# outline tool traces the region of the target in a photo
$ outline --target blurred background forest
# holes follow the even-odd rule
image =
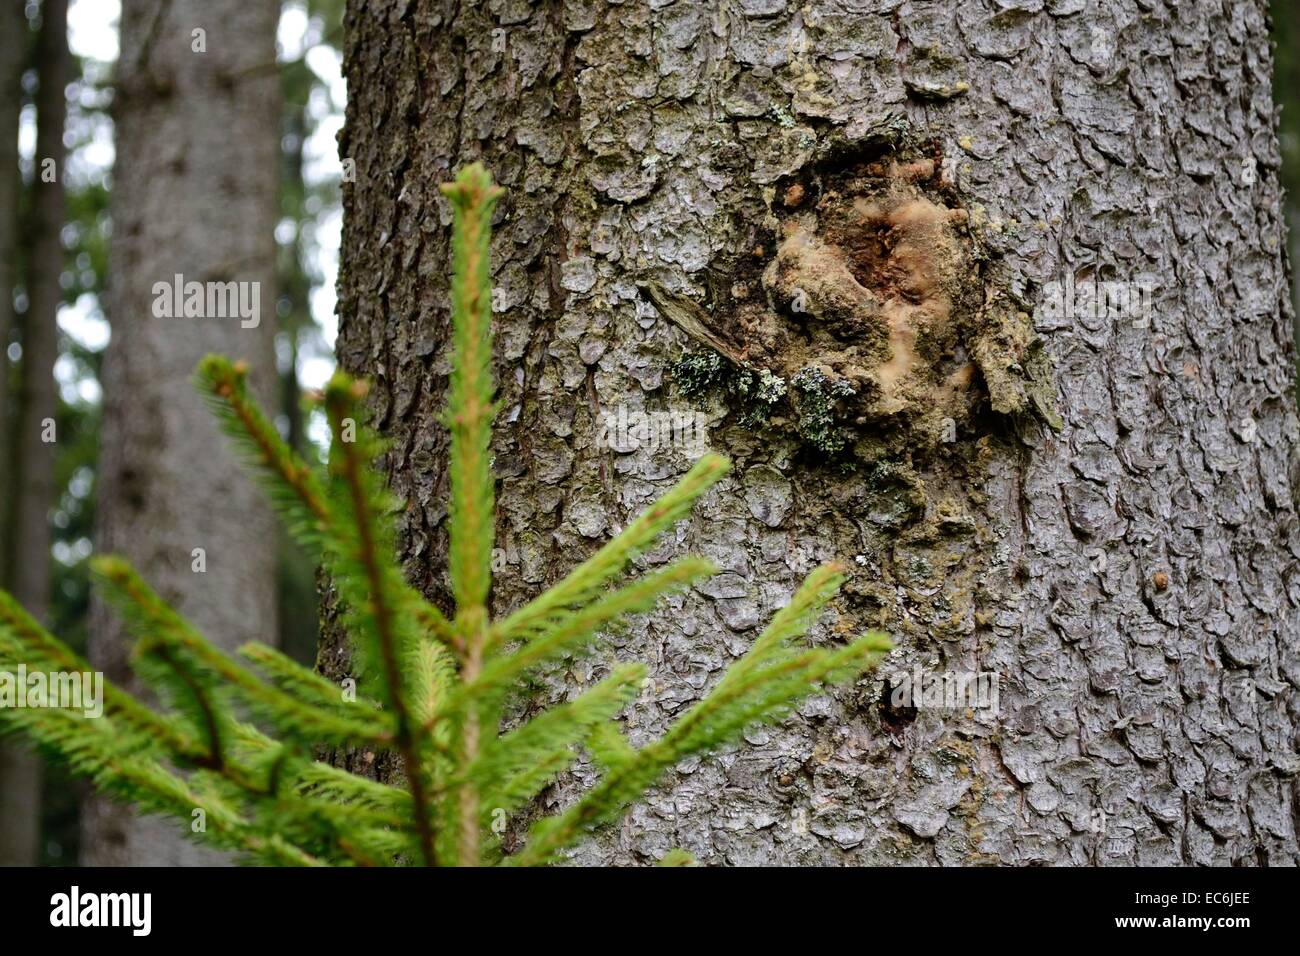
[[[105,303],[112,227],[109,210],[115,154],[113,112],[120,9],[117,0],[75,0],[67,5],[65,30],[49,30],[39,0],[3,0],[8,8],[0,27],[4,90],[0,133],[10,157],[0,164],[0,336],[5,346],[0,368],[0,543],[0,584],[22,597],[22,586],[48,592],[47,625],[77,648],[86,647],[90,603],[87,567],[96,523],[97,464],[103,403],[102,360],[110,335]],[[274,316],[279,428],[302,451],[315,453],[323,426],[301,412],[300,390],[322,384],[333,368],[334,290],[341,222],[336,134],[341,126],[346,93],[341,74],[342,0],[287,0],[281,5],[275,62],[282,94],[274,308],[263,312]],[[1275,96],[1281,107],[1283,179],[1287,187],[1292,260],[1296,261],[1300,187],[1300,6],[1293,0],[1272,0],[1276,57]],[[317,645],[315,568],[283,541],[279,544],[279,645],[303,662],[313,662]],[[80,785],[54,766],[45,768],[40,793],[40,835],[32,844],[40,864],[65,865],[78,861]],[[48,408],[53,405],[57,435],[48,478],[25,457]],[[39,190],[45,138],[59,135],[66,155],[57,176],[58,190]],[[60,76],[67,77],[63,100],[42,96],[42,76]],[[48,514],[49,544],[22,528]],[[53,356],[53,381],[48,389],[41,373],[48,370],[44,356]],[[42,104],[50,115],[42,125]]]
[[[0,364],[0,406],[5,426],[0,436],[0,502],[5,502],[0,580],[11,591],[17,569],[33,559],[17,533],[20,515],[39,510],[49,513],[48,626],[80,651],[86,648],[90,598],[87,561],[92,549],[102,397],[101,362],[110,334],[104,307],[112,226],[109,211],[115,153],[112,108],[120,10],[116,0],[75,0],[68,5],[66,33],[68,77],[63,137],[67,157],[56,177],[63,196],[62,222],[55,229],[61,262],[57,269],[40,269],[38,233],[47,228],[33,185],[41,174],[38,145],[41,59],[51,42],[42,36],[42,8],[37,0],[3,0],[17,9],[2,25],[4,82],[17,81],[17,129],[1,126],[10,155],[5,171],[17,179],[0,179],[0,212],[10,224],[12,246],[0,246],[4,274],[0,287],[12,289],[12,311],[0,308],[0,332],[5,344],[5,361]],[[280,124],[280,162],[274,307],[263,302],[264,314],[274,314],[276,371],[280,381],[277,425],[303,451],[313,451],[325,425],[304,417],[299,399],[302,389],[322,385],[333,370],[334,287],[341,222],[336,134],[342,123],[345,89],[341,74],[342,0],[291,0],[282,4],[276,47],[283,106]],[[53,393],[56,427],[52,488],[25,477],[20,447],[25,418],[41,420],[42,390],[24,381],[32,334],[56,329]],[[284,538],[279,547],[279,645],[307,664],[315,660],[317,630],[314,566]],[[42,832],[37,845],[41,865],[68,865],[78,860],[78,806],[83,786],[54,766],[47,766],[42,785]],[[57,316],[39,314],[48,300]],[[40,282],[52,286],[48,294],[34,287]]]

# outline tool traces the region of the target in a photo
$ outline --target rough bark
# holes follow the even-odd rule
[[[22,370],[16,405],[11,477],[13,494],[7,501],[12,522],[10,591],[39,620],[47,617],[50,597],[50,510],[53,504],[55,444],[49,441],[48,424],[54,420],[57,408],[53,370],[57,352],[57,312],[62,299],[60,278],[64,262],[60,234],[64,223],[64,132],[66,113],[65,88],[70,78],[66,0],[45,0],[35,62],[38,70],[36,165],[33,183],[26,284],[29,304],[21,322]],[[5,835],[0,840],[0,864],[35,865],[38,860],[42,775],[41,761],[34,753],[17,751],[7,745],[0,759],[0,819],[5,820]],[[13,247],[5,257],[8,274],[0,286],[6,309],[12,309],[11,290]],[[21,48],[27,30],[22,23],[12,42]],[[54,181],[46,181],[42,175],[46,162],[53,162]]]
[[[666,369],[692,341],[638,282],[696,302],[709,334],[787,373],[792,359],[842,372],[849,333],[790,312],[791,277],[827,285],[829,272],[784,245],[814,203],[822,226],[847,213],[834,198],[908,167],[925,182],[892,186],[952,218],[950,231],[892,233],[978,259],[979,268],[940,270],[954,315],[1002,302],[1009,325],[961,330],[976,359],[953,444],[933,441],[921,403],[894,420],[879,405],[863,409],[845,469],[824,463],[789,428],[745,429],[735,402],[711,404],[711,445],[733,457],[735,472],[647,564],[692,550],[715,559],[724,574],[611,638],[609,652],[550,676],[549,694],[591,681],[616,657],[650,662],[654,681],[625,720],[634,741],[645,741],[705,690],[817,561],[847,560],[853,577],[817,639],[876,624],[898,644],[883,670],[984,671],[1000,678],[998,710],[896,709],[880,675],[815,700],[729,754],[687,764],[617,826],[576,853],[577,862],[644,862],[682,845],[707,863],[1294,864],[1297,860],[1298,563],[1293,365],[1268,32],[1263,0],[942,0],[557,3],[352,0],[346,20],[347,122],[339,151],[356,161],[357,183],[346,185],[338,350],[343,367],[374,379],[374,413],[394,444],[386,466],[405,499],[403,557],[415,582],[445,599],[446,438],[438,417],[447,383],[448,209],[436,189],[462,163],[482,158],[507,187],[494,244],[501,414],[496,449],[503,568],[493,589],[497,609],[513,608],[584,557],[687,467],[679,452],[598,448],[601,416],[619,407],[670,409],[686,404]],[[1059,434],[1031,416],[1025,369],[996,350],[1032,356],[1019,315],[1066,275],[1128,280],[1145,273],[1158,279],[1151,325],[1039,316],[1034,329],[1057,366],[1042,417],[1062,416]],[[564,803],[588,773],[563,779],[542,802]],[[337,671],[342,652],[328,637],[321,665]],[[883,365],[855,380],[879,390]],[[871,267],[869,243],[850,250]],[[864,287],[890,277],[867,268]]]
[[[122,11],[121,44],[114,109],[117,153],[111,211],[114,225],[108,303],[112,334],[103,369],[105,400],[100,459],[97,551],[124,554],[151,584],[212,639],[228,649],[252,639],[274,642],[276,633],[276,532],[265,500],[235,458],[190,384],[194,365],[211,351],[249,361],[254,389],[268,408],[274,403],[274,227],[277,209],[280,100],[274,44],[279,5],[271,0],[191,0],[171,3],[125,0]],[[129,810],[95,800],[84,807],[84,863],[189,865],[226,859],[185,842],[173,821],[136,820]],[[177,273],[187,281],[260,283],[260,322],[244,329],[239,318],[159,318],[153,312],[155,282],[171,283]],[[117,618],[101,604],[92,606],[91,655],[108,679],[132,685],[127,659],[128,637]],[[206,30],[206,52],[193,52],[194,29]],[[206,572],[193,571],[194,548],[205,549]]]

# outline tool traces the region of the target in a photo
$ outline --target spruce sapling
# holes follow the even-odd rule
[[[596,828],[617,818],[677,763],[736,741],[748,726],[779,720],[820,685],[853,678],[891,647],[883,634],[869,633],[843,646],[812,648],[800,640],[844,580],[836,564],[816,568],[739,661],[657,740],[637,748],[615,723],[647,677],[642,664],[620,664],[584,693],[505,731],[503,718],[524,680],[563,658],[592,650],[603,630],[715,572],[709,562],[690,556],[627,582],[619,582],[631,562],[677,522],[729,468],[725,458],[706,454],[672,489],[558,583],[500,619],[489,613],[495,506],[490,445],[494,412],[489,255],[491,217],[501,192],[477,163],[442,188],[453,207],[453,368],[445,423],[451,432],[448,572],[455,613],[446,614],[406,581],[396,557],[395,502],[374,466],[383,444],[363,420],[364,384],[338,372],[320,397],[333,436],[324,474],[291,451],[249,395],[243,365],[212,355],[200,362],[195,381],[227,432],[256,469],[287,527],[320,561],[339,595],[360,686],[353,695],[262,643],[247,644],[233,656],[218,649],[163,600],[119,557],[95,559],[96,582],[137,636],[133,665],[162,703],[158,709],[109,684],[99,719],[68,708],[0,708],[0,726],[17,731],[122,801],[190,823],[201,809],[203,841],[240,852],[249,862],[276,865],[534,865],[550,863]],[[90,667],[0,591],[0,670],[90,671]],[[501,820],[533,807],[538,793],[569,767],[584,751],[601,771],[597,783],[562,812],[533,822],[523,846],[507,854],[500,844]],[[396,752],[403,780],[383,784],[313,759],[322,745]],[[674,850],[665,865],[689,865],[689,854]]]

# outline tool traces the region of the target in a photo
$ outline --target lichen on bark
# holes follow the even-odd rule
[[[673,378],[688,399],[719,391],[735,398],[743,424],[770,424],[774,390],[752,390],[749,383],[760,376],[791,386],[782,391],[797,433],[813,449],[828,457],[839,456],[859,438],[886,436],[894,452],[928,453],[966,431],[981,408],[1003,415],[1038,414],[1056,424],[1051,373],[1026,311],[1013,300],[1000,266],[988,252],[950,180],[944,177],[942,151],[934,144],[916,144],[896,131],[887,150],[868,145],[870,160],[836,149],[827,160],[802,167],[765,192],[769,235],[730,265],[736,280],[707,314],[688,300],[666,301],[662,290],[651,297],[669,315],[695,312],[693,320],[675,320],[704,347],[672,365]]]

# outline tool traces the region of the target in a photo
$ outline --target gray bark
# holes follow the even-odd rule
[[[608,652],[550,677],[550,694],[592,681],[615,658],[647,661],[654,681],[624,720],[635,742],[648,740],[711,685],[817,561],[843,559],[852,578],[814,639],[880,626],[898,645],[880,673],[811,701],[781,727],[751,734],[739,749],[683,766],[629,816],[576,853],[577,862],[645,862],[681,845],[709,864],[1296,864],[1297,623],[1296,412],[1268,29],[1263,1],[1070,0],[556,3],[352,0],[346,20],[347,123],[339,151],[357,162],[357,183],[346,186],[338,354],[345,369],[372,377],[376,420],[394,442],[386,467],[406,500],[402,555],[415,582],[445,600],[446,438],[438,417],[447,383],[449,212],[436,187],[463,163],[482,158],[507,188],[494,239],[497,320],[499,536],[506,564],[493,589],[498,611],[513,608],[579,562],[688,467],[677,450],[598,448],[601,418],[620,406],[660,410],[687,405],[666,369],[692,341],[637,283],[695,302],[708,333],[746,360],[784,375],[810,364],[852,384],[850,470],[824,464],[788,426],[751,431],[737,421],[744,404],[712,402],[711,442],[736,468],[648,565],[691,550],[713,558],[725,573],[610,639]],[[1039,314],[1031,330],[1020,316],[1065,276],[1132,280],[1156,277],[1151,324]],[[1000,684],[998,709],[896,708],[883,675],[921,665],[931,672],[993,672]],[[1035,399],[1030,331],[1055,361],[1055,388]],[[568,801],[589,775],[579,770],[543,797],[547,810]],[[891,374],[916,320],[924,324],[897,387]],[[957,442],[934,440],[934,408],[955,419]],[[343,666],[332,635],[321,653],[326,673]],[[1059,434],[1028,413],[1035,405],[1064,419]],[[787,305],[799,288],[813,301],[801,314]]]
[[[125,555],[160,594],[226,649],[254,639],[274,643],[276,632],[276,535],[268,506],[232,453],[189,382],[197,360],[213,351],[249,361],[254,391],[269,408],[275,394],[273,343],[275,313],[273,232],[277,211],[280,99],[274,44],[279,7],[273,0],[196,0],[161,4],[148,0],[123,2],[115,111],[117,157],[111,208],[114,226],[108,309],[113,334],[105,359],[97,550]],[[89,864],[194,865],[226,859],[187,843],[172,821],[136,820],[129,810],[94,800],[84,808],[83,861]],[[177,273],[188,281],[257,282],[260,289],[260,323],[244,329],[239,318],[161,318],[153,315],[154,283],[171,283]],[[92,607],[91,656],[109,679],[132,685],[127,662],[128,636],[114,614],[98,603]],[[192,51],[194,29],[206,30],[206,53]],[[206,572],[192,571],[195,548],[205,550]]]

